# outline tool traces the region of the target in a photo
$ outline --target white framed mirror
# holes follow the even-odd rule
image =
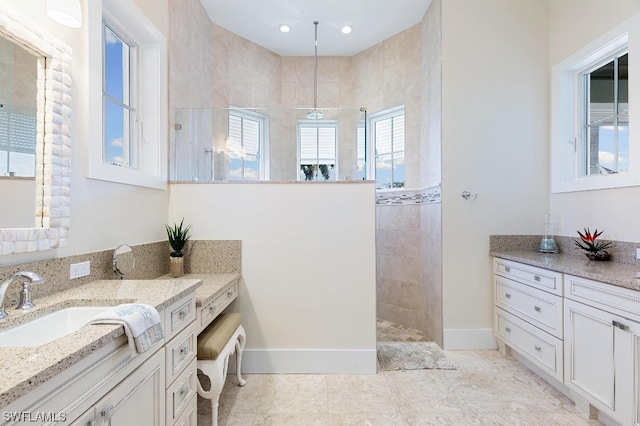
[[[40,29],[28,18],[0,5],[0,37],[21,46],[35,55],[37,59],[36,131],[35,200],[35,210],[33,214],[33,227],[0,228],[0,255],[47,250],[66,246],[70,219],[69,209],[71,180],[71,121],[72,99],[71,60],[72,51],[70,47]]]

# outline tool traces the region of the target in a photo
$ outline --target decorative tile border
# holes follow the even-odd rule
[[[71,121],[72,99],[71,59],[72,51],[70,47],[40,29],[28,18],[9,10],[0,10],[0,34],[27,47],[42,57],[38,61],[38,86],[37,135],[38,141],[45,141],[36,145],[37,157],[43,160],[36,165],[36,187],[41,189],[42,197],[37,198],[35,215],[41,222],[39,227],[29,228],[6,228],[0,230],[0,251],[2,255],[51,249],[67,246],[70,217],[71,156]]]
[[[428,204],[441,203],[441,190],[440,186],[411,190],[382,190],[376,192],[376,204],[381,205],[405,205]]]

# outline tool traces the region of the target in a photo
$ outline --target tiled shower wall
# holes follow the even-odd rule
[[[436,197],[407,197],[406,201],[398,200],[382,205],[379,198],[376,210],[377,295],[377,317],[422,331],[428,339],[442,345],[441,234],[441,205],[439,201],[439,187],[428,192],[436,193]],[[408,194],[422,191],[404,191]]]
[[[297,180],[298,174],[297,165],[296,120],[286,108],[313,107],[313,40],[309,44],[309,57],[283,57],[208,21],[206,13],[198,0],[170,2],[171,31],[170,60],[170,112],[173,124],[182,124],[181,131],[171,127],[171,170],[175,170],[176,159],[182,168],[185,162],[195,169],[187,173],[200,179],[212,173],[204,168],[213,161],[216,180],[225,179],[227,163],[225,156],[228,119],[222,108],[235,107],[268,108],[271,123],[269,147],[270,159],[270,180],[279,181]],[[339,119],[350,124],[340,127],[338,154],[339,177],[356,175],[355,129],[361,107],[366,107],[369,114],[400,105],[405,105],[406,122],[406,148],[408,152],[405,175],[408,187],[421,187],[422,136],[428,130],[423,128],[423,91],[424,84],[423,49],[424,24],[418,24],[352,57],[323,56],[321,49],[322,31],[332,31],[327,26],[319,28],[318,91],[318,107],[323,108],[340,108],[350,113],[348,117],[341,115]],[[197,124],[204,124],[195,138],[187,137],[186,123],[195,116]],[[213,115],[213,120],[203,120],[196,109],[209,109]],[[176,174],[172,173],[173,180],[192,180]],[[175,109],[185,109],[185,118],[179,117]]]
[[[377,313],[380,318],[420,330],[431,340],[442,346],[443,339],[442,286],[442,226],[439,186],[437,190],[409,191],[394,192],[406,196],[404,201],[400,199],[391,200],[389,204],[377,204]],[[421,93],[416,111],[420,111],[419,138],[407,143],[407,187],[433,187],[441,183],[441,32],[441,0],[433,0],[419,26],[421,31],[420,52],[421,63],[417,70],[420,80],[419,86],[406,86],[407,91],[415,89]],[[411,168],[419,169],[419,183],[412,180]],[[411,166],[417,158],[419,167]],[[437,194],[433,198],[426,194]]]

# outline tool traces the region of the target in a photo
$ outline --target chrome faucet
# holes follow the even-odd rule
[[[31,302],[31,298],[29,286],[31,284],[38,284],[43,282],[46,280],[40,275],[34,272],[20,271],[13,274],[0,284],[0,319],[5,318],[8,316],[4,308],[4,300],[6,291],[9,286],[15,279],[20,277],[24,278],[22,285],[23,287],[20,294],[20,301],[16,309],[21,310],[32,309],[35,305]]]

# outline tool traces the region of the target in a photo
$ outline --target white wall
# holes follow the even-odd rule
[[[282,183],[228,184],[171,184],[169,221],[180,221],[183,216],[186,223],[191,224],[193,239],[229,239],[242,240],[242,274],[244,280],[234,309],[242,313],[248,339],[242,369],[248,372],[292,372],[375,373],[376,364],[375,267],[375,187],[373,183],[358,183],[346,184]]]
[[[1,256],[0,263],[4,265],[64,256],[113,248],[122,243],[135,244],[145,243],[167,239],[163,225],[167,219],[168,191],[148,189],[87,179],[83,177],[82,167],[83,151],[86,147],[87,133],[86,122],[89,112],[86,107],[86,56],[84,37],[85,28],[69,29],[54,22],[45,15],[45,0],[5,0],[2,5],[26,16],[43,29],[67,44],[73,49],[73,65],[72,69],[73,83],[72,139],[71,223],[68,246],[57,250],[17,255]],[[144,10],[161,32],[168,36],[167,9],[168,0],[134,0]],[[82,2],[84,16],[86,16],[86,0]]]
[[[491,265],[488,253],[488,241],[491,234],[533,234],[542,232],[544,215],[548,209],[549,167],[548,126],[549,120],[548,1],[514,0],[447,0],[442,2],[442,181],[444,347],[451,348],[491,346],[495,344],[492,335],[492,302]],[[465,201],[461,196],[463,189],[479,195],[476,200]]]
[[[640,241],[640,226],[637,225],[640,208],[640,187],[625,188],[557,194],[552,194],[550,198],[550,210],[557,223],[557,234],[567,236],[577,236],[576,231],[586,226],[605,230],[603,238],[634,242]],[[550,40],[550,58],[552,66],[561,61],[609,30],[635,14],[640,13],[640,2],[636,0],[608,0],[606,8],[599,2],[586,2],[579,0],[564,0],[559,2],[551,1]]]

